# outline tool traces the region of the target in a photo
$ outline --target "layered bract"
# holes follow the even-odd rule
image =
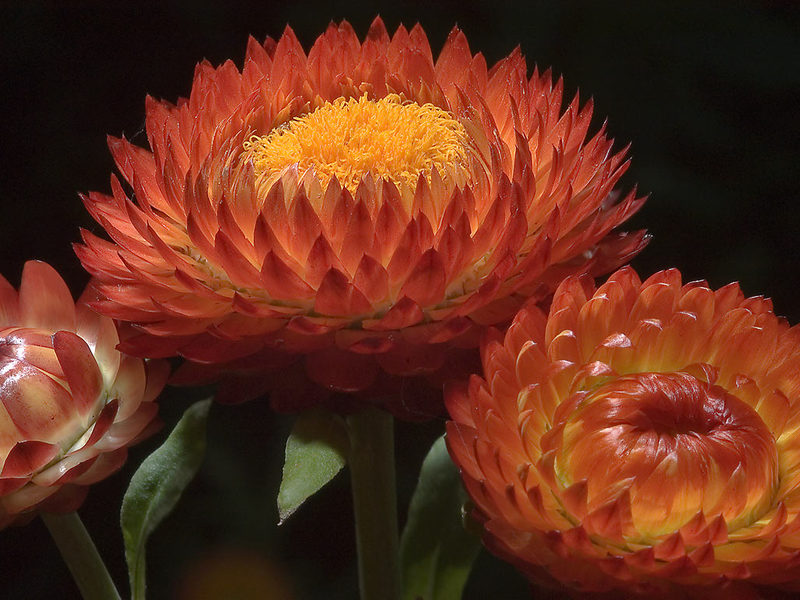
[[[94,305],[104,314],[135,324],[140,334],[124,341],[122,349],[137,356],[182,356],[197,364],[221,364],[244,371],[286,365],[302,355],[305,373],[328,390],[354,392],[374,388],[382,377],[430,374],[442,368],[454,347],[475,347],[481,328],[510,318],[525,299],[547,297],[565,275],[578,272],[603,273],[621,264],[643,247],[645,235],[609,233],[642,205],[634,192],[620,199],[612,189],[626,168],[625,150],[615,153],[603,129],[588,138],[592,104],[580,105],[577,97],[562,111],[563,83],[535,70],[531,77],[518,49],[489,70],[481,54],[472,55],[463,33],[454,29],[436,61],[420,26],[390,35],[377,19],[361,43],[347,23],[330,27],[306,54],[289,28],[279,40],[249,41],[244,66],[198,64],[190,96],[174,105],[148,97],[146,127],[150,150],[113,137],[108,143],[127,186],[112,176],[112,194],[89,193],[85,206],[113,239],[111,243],[87,233],[77,251],[105,298]]]
[[[141,359],[122,356],[116,349],[119,339],[112,319],[97,315],[82,303],[76,306],[66,285],[57,273],[45,263],[30,261],[24,267],[19,293],[0,276],[0,527],[33,515],[36,508],[54,512],[74,511],[84,498],[87,486],[104,478],[121,466],[125,459],[128,446],[157,427],[155,398],[167,379],[167,365],[155,362],[146,367]]]
[[[483,524],[487,545],[541,583],[559,581],[583,591],[675,598],[720,593],[725,598],[755,598],[753,584],[773,585],[797,592],[800,562],[800,332],[773,314],[770,300],[744,297],[736,283],[714,291],[703,282],[683,284],[677,270],[661,271],[642,283],[633,270],[625,267],[596,290],[588,278],[570,277],[556,290],[549,316],[533,306],[522,309],[505,335],[496,334],[483,348],[484,378],[474,376],[468,385],[455,386],[448,392],[448,445]]]

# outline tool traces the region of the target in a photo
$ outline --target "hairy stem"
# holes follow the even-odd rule
[[[52,536],[82,595],[85,600],[120,600],[119,594],[92,540],[76,512],[63,515],[49,514],[43,513],[41,516]]]

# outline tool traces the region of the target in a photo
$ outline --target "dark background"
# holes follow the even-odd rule
[[[43,259],[59,269],[77,294],[88,279],[70,249],[81,226],[98,231],[77,198],[78,191],[106,190],[113,165],[105,145],[105,134],[124,134],[143,145],[144,98],[147,93],[173,101],[189,92],[194,64],[204,57],[217,64],[231,57],[241,66],[247,35],[278,37],[288,21],[307,49],[330,20],[348,19],[361,37],[378,12],[390,28],[422,22],[436,55],[455,22],[466,32],[473,52],[482,51],[491,65],[519,44],[529,61],[565,74],[567,93],[595,97],[595,130],[606,116],[619,148],[631,140],[633,163],[624,181],[626,188],[636,183],[652,197],[628,228],[648,227],[655,239],[634,264],[644,276],[664,267],[679,267],[687,279],[707,278],[715,287],[739,279],[746,293],[772,296],[778,313],[800,321],[797,275],[800,212],[797,208],[800,80],[800,11],[796,2],[540,2],[478,1],[366,2],[215,2],[196,0],[154,2],[20,1],[0,1],[0,153],[0,271],[16,285],[24,259]],[[270,598],[263,586],[273,586],[273,597],[345,599],[357,596],[348,477],[341,476],[278,529],[275,502],[284,442],[292,420],[271,414],[263,401],[242,406],[212,408],[207,461],[174,514],[151,538],[149,549],[150,598]],[[0,597],[19,599],[75,599],[78,593],[40,521],[0,533]],[[125,471],[94,487],[81,513],[122,590],[127,590],[117,514],[125,485],[136,465],[163,440],[167,430],[133,450]],[[397,426],[401,520],[422,458],[444,424],[436,423]],[[526,583],[509,567],[483,553],[469,581],[466,598],[524,598]],[[203,391],[170,390],[162,398],[163,416],[169,424]],[[228,593],[188,592],[191,581],[225,579]]]

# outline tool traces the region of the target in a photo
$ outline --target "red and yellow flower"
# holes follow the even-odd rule
[[[53,512],[69,512],[82,502],[88,485],[103,479],[120,467],[126,457],[128,446],[153,431],[157,424],[155,399],[166,381],[168,366],[158,362],[145,365],[141,359],[122,356],[115,348],[119,340],[114,324],[109,318],[99,316],[82,303],[76,306],[66,285],[57,273],[45,263],[30,261],[24,267],[19,293],[0,275],[0,527],[32,515],[37,508]]]
[[[244,66],[198,64],[190,96],[173,104],[148,98],[146,126],[150,151],[113,137],[108,143],[127,186],[112,177],[112,195],[90,193],[84,203],[113,240],[112,244],[86,232],[77,252],[85,267],[95,276],[104,299],[93,305],[102,313],[134,324],[140,333],[123,342],[123,350],[138,356],[182,356],[196,364],[260,371],[303,357],[303,375],[331,391],[355,392],[375,387],[382,377],[430,374],[442,368],[454,347],[475,347],[483,326],[509,320],[525,299],[547,297],[566,274],[586,272],[602,274],[629,260],[646,243],[644,233],[610,233],[642,205],[634,191],[622,198],[612,189],[626,168],[625,150],[614,153],[603,128],[588,139],[592,102],[581,107],[577,97],[562,111],[562,81],[554,84],[549,73],[528,75],[526,63],[518,50],[489,70],[482,55],[471,53],[464,35],[455,29],[435,61],[422,28],[399,28],[391,38],[378,18],[362,43],[347,23],[330,27],[306,54],[289,28],[278,41],[249,42]]]
[[[661,271],[642,283],[633,270],[625,267],[596,290],[588,277],[569,277],[557,290],[548,316],[533,306],[520,311],[504,338],[498,334],[483,346],[484,375],[448,391],[448,444],[484,527],[486,544],[539,582],[560,582],[583,591],[676,598],[720,592],[726,598],[756,598],[756,584],[800,592],[800,329],[774,316],[769,299],[744,297],[736,283],[714,291],[702,282],[683,284],[677,270]]]

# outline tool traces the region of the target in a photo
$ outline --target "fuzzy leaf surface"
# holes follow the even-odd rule
[[[146,544],[149,537],[157,527],[173,510],[186,487],[194,477],[202,462],[206,446],[206,426],[211,400],[206,400],[195,403],[187,409],[164,443],[144,460],[133,476],[123,499],[120,517],[131,589],[132,600],[144,600],[146,592]]]
[[[298,417],[287,440],[282,479],[277,500],[280,524],[284,522],[309,498],[335,477],[345,465],[349,445],[346,426],[341,417],[327,411],[317,410],[303,413]]]

